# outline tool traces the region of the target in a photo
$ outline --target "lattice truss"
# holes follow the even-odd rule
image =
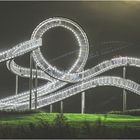
[[[140,59],[136,58],[128,57],[120,57],[107,60],[89,69],[83,70],[85,65],[88,58],[89,50],[89,45],[87,37],[84,31],[79,25],[72,21],[68,19],[64,18],[51,18],[46,20],[42,22],[36,27],[31,36],[31,39],[25,42],[21,43],[14,47],[6,51],[0,53],[0,62],[6,61],[7,67],[11,72],[18,76],[23,77],[30,78],[32,73],[32,78],[36,78],[36,74],[38,79],[44,79],[48,81],[45,85],[41,86],[36,89],[32,89],[32,94],[31,98],[32,100],[31,105],[31,109],[35,109],[35,91],[37,91],[37,109],[54,103],[63,100],[88,89],[97,87],[98,86],[113,86],[125,89],[137,94],[140,95],[140,85],[133,81],[119,77],[111,76],[98,76],[101,74],[112,69],[119,67],[125,66],[129,66],[140,67]],[[39,48],[42,46],[42,35],[50,29],[57,27],[62,27],[72,32],[76,39],[80,48],[78,54],[78,58],[70,69],[66,72],[58,70],[55,66],[50,65],[48,61],[44,58]],[[7,109],[11,109],[22,110],[29,109],[29,102],[30,90],[25,92],[21,93],[4,98],[0,100],[0,110]],[[33,55],[33,59],[36,64],[40,69],[33,69],[31,74],[30,68],[25,68],[15,63],[14,58],[25,54],[29,52]],[[69,83],[73,83],[73,85],[66,88],[62,88]],[[62,90],[57,90],[61,88]]]

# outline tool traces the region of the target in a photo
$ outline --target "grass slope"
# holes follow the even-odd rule
[[[94,125],[96,122],[100,122],[99,121],[107,126],[114,127],[121,127],[125,126],[134,127],[139,127],[140,129],[140,116],[121,115],[113,114],[74,114],[66,113],[64,114],[65,120],[66,122],[70,124],[78,127],[78,126],[80,127],[80,124],[83,122],[89,122]],[[15,115],[17,114],[12,115],[0,116],[0,125],[25,125],[31,123],[37,126],[38,124],[39,126],[41,122],[46,123],[52,124],[58,113],[34,113],[30,114],[25,114],[19,115],[21,114]],[[78,123],[79,125],[77,125]]]
[[[36,113],[25,113],[19,114],[21,113],[7,114],[1,113],[0,118],[0,138],[140,138],[140,116],[121,115],[113,114],[77,114],[63,113],[65,114],[51,113],[38,112]]]

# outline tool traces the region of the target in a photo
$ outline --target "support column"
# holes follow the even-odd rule
[[[50,106],[50,113],[52,113],[53,107],[52,103]]]
[[[81,94],[81,114],[84,114],[85,112],[85,94],[84,90]],[[83,70],[84,72],[84,69]],[[82,78],[83,78],[83,77],[82,76]]]
[[[85,112],[85,92],[82,92],[81,95],[81,114],[84,114]]]
[[[37,110],[37,92],[38,80],[37,70],[38,70],[37,64],[35,64],[36,71],[35,84],[35,110]]]
[[[32,64],[33,66],[32,59],[32,53],[30,53],[30,72],[29,85],[30,94],[29,97],[29,108],[31,111],[32,105],[32,82],[33,84],[32,79],[32,66],[33,68]]]
[[[60,112],[63,113],[63,101],[60,101]]]
[[[16,75],[16,82],[15,95],[19,94],[18,93],[18,75]]]
[[[125,89],[123,89],[123,112],[126,111],[127,107],[127,99],[126,94],[127,94]],[[126,67],[124,65],[123,70],[123,77],[125,80],[126,76]]]

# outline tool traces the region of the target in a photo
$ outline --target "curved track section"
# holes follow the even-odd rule
[[[40,69],[37,70],[37,74],[39,79],[43,79],[50,82],[42,86],[37,88],[37,96],[38,98],[37,103],[37,108],[43,107],[65,99],[71,96],[81,92],[85,90],[99,86],[113,86],[126,89],[139,95],[140,93],[140,85],[130,80],[127,80],[120,77],[104,76],[96,77],[101,74],[112,69],[123,66],[129,66],[140,67],[140,59],[136,58],[128,57],[120,57],[107,60],[89,69],[82,71],[85,65],[88,58],[89,48],[88,40],[85,33],[79,25],[72,21],[68,19],[64,18],[51,18],[44,21],[37,26],[33,32],[30,40],[20,44],[7,51],[0,53],[0,62],[7,61],[7,68],[13,73],[22,77],[29,78],[30,76],[30,69],[22,67],[15,63],[13,59],[24,54],[28,52],[32,52],[34,60]],[[54,66],[50,65],[48,61],[44,58],[40,51],[40,47],[42,44],[42,37],[45,32],[54,27],[63,27],[67,29],[72,32],[77,40],[80,49],[79,50],[78,58],[71,68],[66,72],[60,71]],[[13,109],[20,110],[29,109],[29,91],[22,93],[5,98],[0,100],[0,109]],[[35,107],[35,103],[34,101],[35,97],[34,93],[36,92],[34,88],[32,91],[33,96],[32,97],[32,109],[36,108]],[[63,89],[58,90],[63,87],[69,83],[73,83],[73,85]],[[36,70],[33,69],[32,77],[35,78],[36,76]],[[95,56],[93,54],[90,58]]]
[[[41,38],[37,40],[36,39],[32,39],[28,41],[21,43],[6,51],[0,53],[0,62],[3,62],[9,60],[13,58],[15,58],[19,56],[23,55],[33,50],[38,48],[38,47],[42,46],[42,40]]]
[[[71,86],[67,88],[54,93],[47,96],[39,99],[38,102],[38,106],[36,107],[40,108],[57,102],[65,99],[76,94],[89,89],[92,88],[94,88],[98,86],[113,86],[121,88],[124,88],[139,95],[140,95],[140,85],[135,82],[118,77],[101,76],[103,77],[99,77],[85,81],[81,83],[79,83],[73,86]],[[1,103],[1,108],[4,109],[16,109],[20,110],[27,109],[29,106],[29,104],[25,102],[21,103],[12,103],[4,104],[6,103]],[[34,101],[32,104],[32,109],[34,109]]]

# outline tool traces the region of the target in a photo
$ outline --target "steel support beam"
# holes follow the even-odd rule
[[[50,108],[50,113],[52,113],[53,109],[53,105],[51,103]]]
[[[81,95],[81,114],[84,114],[85,112],[85,92],[82,92]]]
[[[16,84],[15,91],[15,95],[19,94],[18,93],[18,75],[16,75]]]
[[[38,80],[37,70],[38,70],[37,64],[35,64],[36,71],[35,84],[35,110],[37,110],[37,92]]]
[[[81,114],[84,114],[85,112],[85,92],[82,92],[81,95]],[[84,72],[84,69],[83,70]],[[82,76],[82,78],[83,78],[83,77]]]
[[[127,94],[125,89],[123,89],[123,112],[126,111],[127,107]],[[126,67],[123,67],[123,77],[125,80],[126,76]]]
[[[63,101],[60,101],[60,112],[63,113]]]
[[[30,53],[30,72],[29,85],[30,94],[29,99],[29,108],[31,111],[32,107],[32,88],[33,84],[32,86],[33,81],[32,76],[32,70],[33,64],[32,57],[32,53]]]

